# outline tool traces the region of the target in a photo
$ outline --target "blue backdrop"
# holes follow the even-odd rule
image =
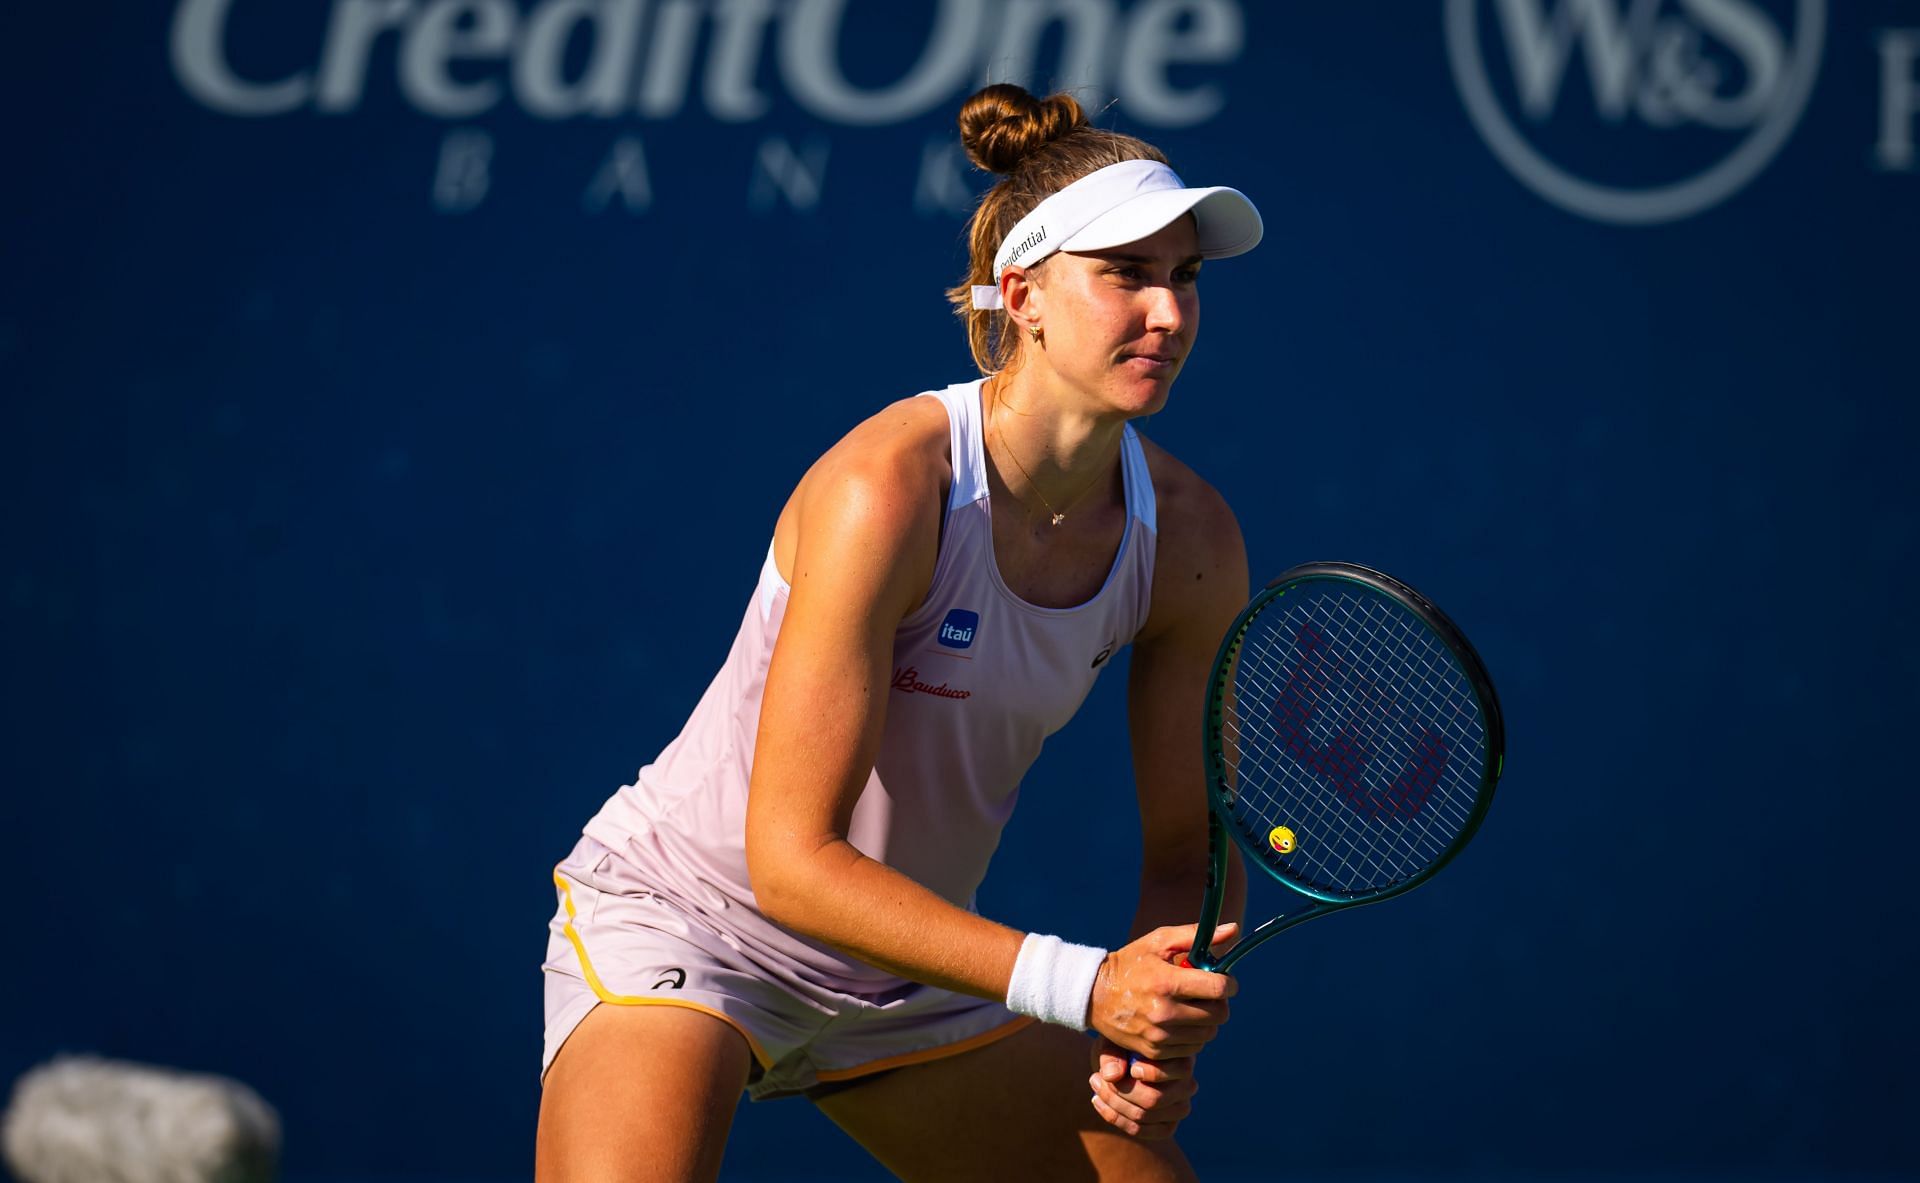
[[[1257,576],[1320,557],[1392,569],[1449,607],[1493,668],[1510,717],[1506,782],[1477,845],[1424,892],[1291,934],[1246,964],[1233,1024],[1201,1066],[1206,1091],[1183,1137],[1204,1172],[1920,1174],[1913,866],[1917,513],[1914,481],[1920,8],[1910,0],[1355,0],[1326,6],[1241,0],[303,0],[25,5],[8,14],[0,301],[2,619],[0,1078],[66,1048],[236,1074],[281,1108],[296,1176],[521,1178],[531,1165],[548,873],[590,813],[673,733],[726,649],[782,498],[816,453],[885,401],[971,374],[941,290],[963,272],[962,213],[986,179],[963,170],[951,123],[961,97],[987,78],[1079,86],[1107,124],[1159,142],[1190,181],[1240,186],[1266,213],[1266,244],[1206,270],[1204,342],[1151,434],[1217,484],[1238,509]],[[1085,940],[1119,940],[1137,862],[1117,671],[1035,768],[981,903],[987,915]],[[877,1174],[803,1102],[747,1108],[728,1159],[740,1177]],[[1093,799],[1098,827],[1059,831]]]

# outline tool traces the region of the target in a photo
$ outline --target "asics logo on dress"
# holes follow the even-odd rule
[[[978,613],[961,609],[952,609],[941,624],[937,636],[938,643],[943,646],[956,649],[970,648],[973,643],[979,623]]]

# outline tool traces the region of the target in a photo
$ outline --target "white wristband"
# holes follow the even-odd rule
[[[1010,979],[1006,1004],[1012,1012],[1082,1031],[1087,1025],[1091,993],[1107,951],[1095,947],[1070,944],[1055,936],[1030,933],[1025,937]]]

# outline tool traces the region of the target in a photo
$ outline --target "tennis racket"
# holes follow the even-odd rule
[[[1504,728],[1496,693],[1483,664],[1463,633],[1433,603],[1393,577],[1355,564],[1324,562],[1295,566],[1263,589],[1237,617],[1216,657],[1206,702],[1206,759],[1210,813],[1210,865],[1191,965],[1222,973],[1268,938],[1315,917],[1397,896],[1427,881],[1469,843],[1490,805],[1503,764]],[[1222,956],[1210,949],[1226,886],[1229,849],[1223,833],[1239,844],[1249,861],[1300,896],[1291,909],[1257,926]]]

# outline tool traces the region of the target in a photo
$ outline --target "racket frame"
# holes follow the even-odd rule
[[[1504,723],[1496,692],[1482,660],[1462,631],[1440,609],[1413,588],[1378,570],[1347,562],[1311,562],[1291,568],[1267,584],[1241,612],[1227,632],[1214,661],[1205,703],[1205,761],[1209,810],[1209,858],[1205,891],[1193,949],[1187,958],[1194,967],[1224,973],[1245,954],[1274,935],[1319,916],[1391,898],[1424,884],[1462,850],[1476,833],[1491,804],[1504,762]],[[1339,894],[1310,888],[1280,875],[1228,815],[1233,794],[1228,791],[1226,761],[1221,739],[1225,710],[1226,674],[1255,618],[1302,582],[1328,579],[1341,580],[1366,587],[1398,601],[1437,634],[1459,660],[1481,707],[1488,739],[1480,789],[1469,815],[1453,842],[1422,870],[1386,888],[1358,894]],[[1210,947],[1223,904],[1232,841],[1246,847],[1253,861],[1284,886],[1311,901],[1304,910],[1277,915],[1244,934],[1225,955],[1215,956]]]

